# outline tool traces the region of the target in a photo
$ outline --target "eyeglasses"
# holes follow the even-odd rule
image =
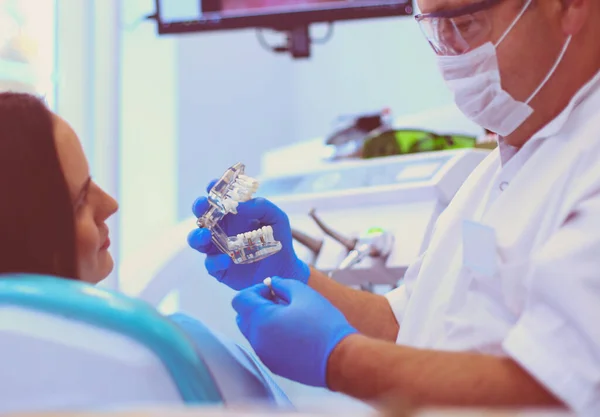
[[[483,44],[489,38],[491,27],[489,16],[489,10],[504,0],[484,0],[455,9],[416,15],[415,18],[429,43],[438,55],[458,55],[463,54]]]
[[[372,158],[386,156],[453,149],[468,148],[473,148],[476,143],[476,138],[471,136],[461,135],[439,135],[431,132],[418,130],[387,130],[366,139],[363,147],[362,158]]]

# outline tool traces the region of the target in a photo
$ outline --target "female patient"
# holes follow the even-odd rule
[[[66,122],[48,110],[44,103],[34,96],[15,93],[0,93],[0,273],[34,273],[80,280],[95,284],[107,277],[113,268],[113,260],[108,250],[110,242],[106,220],[118,210],[117,202],[107,194],[91,179],[88,164],[77,136]],[[264,393],[266,399],[273,394],[279,404],[287,404],[288,400],[266,373],[252,371],[252,378],[258,381],[250,392],[251,397],[257,395],[256,387],[265,384]],[[198,344],[206,330],[202,324],[182,313],[168,317]],[[238,346],[221,339],[221,344],[239,359]],[[253,359],[242,354],[246,369],[257,369]]]
[[[118,210],[117,202],[107,194],[91,179],[88,164],[77,136],[65,121],[50,112],[42,101],[33,96],[14,93],[0,93],[0,197],[0,273],[19,272],[47,274],[96,283],[105,278],[113,269],[113,261],[108,249],[110,242],[105,221]]]

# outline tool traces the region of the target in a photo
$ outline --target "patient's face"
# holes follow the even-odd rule
[[[89,167],[80,142],[76,134],[70,126],[59,117],[54,116],[54,132],[59,159],[67,182],[74,206],[75,212],[76,240],[77,244],[79,268],[79,278],[87,282],[96,283],[107,277],[113,267],[113,260],[108,250],[110,244],[108,227],[105,222],[118,208],[117,202],[107,194],[96,184],[90,178]]]

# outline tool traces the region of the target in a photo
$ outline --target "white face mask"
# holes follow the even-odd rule
[[[502,88],[496,49],[520,19],[532,2],[529,0],[522,10],[496,44],[489,42],[464,54],[455,56],[437,56],[438,65],[448,86],[453,93],[455,102],[459,109],[470,119],[479,125],[501,136],[506,136],[512,133],[526,120],[530,117],[534,110],[528,105],[549,80],[562,60],[571,40],[571,35],[567,39],[557,60],[543,81],[524,103],[516,100]]]

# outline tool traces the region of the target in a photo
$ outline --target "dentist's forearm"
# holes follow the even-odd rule
[[[382,402],[393,400],[407,402],[414,406],[525,407],[529,406],[558,407],[562,404],[512,359],[471,353],[435,351],[401,346],[355,334],[343,339],[331,353],[327,368],[327,382],[330,389],[367,401]]]
[[[388,301],[385,297],[350,288],[337,282],[318,270],[311,268],[311,275],[307,284],[326,298],[343,313],[351,325],[363,334],[374,338],[390,341],[395,341],[399,331],[399,327]]]

